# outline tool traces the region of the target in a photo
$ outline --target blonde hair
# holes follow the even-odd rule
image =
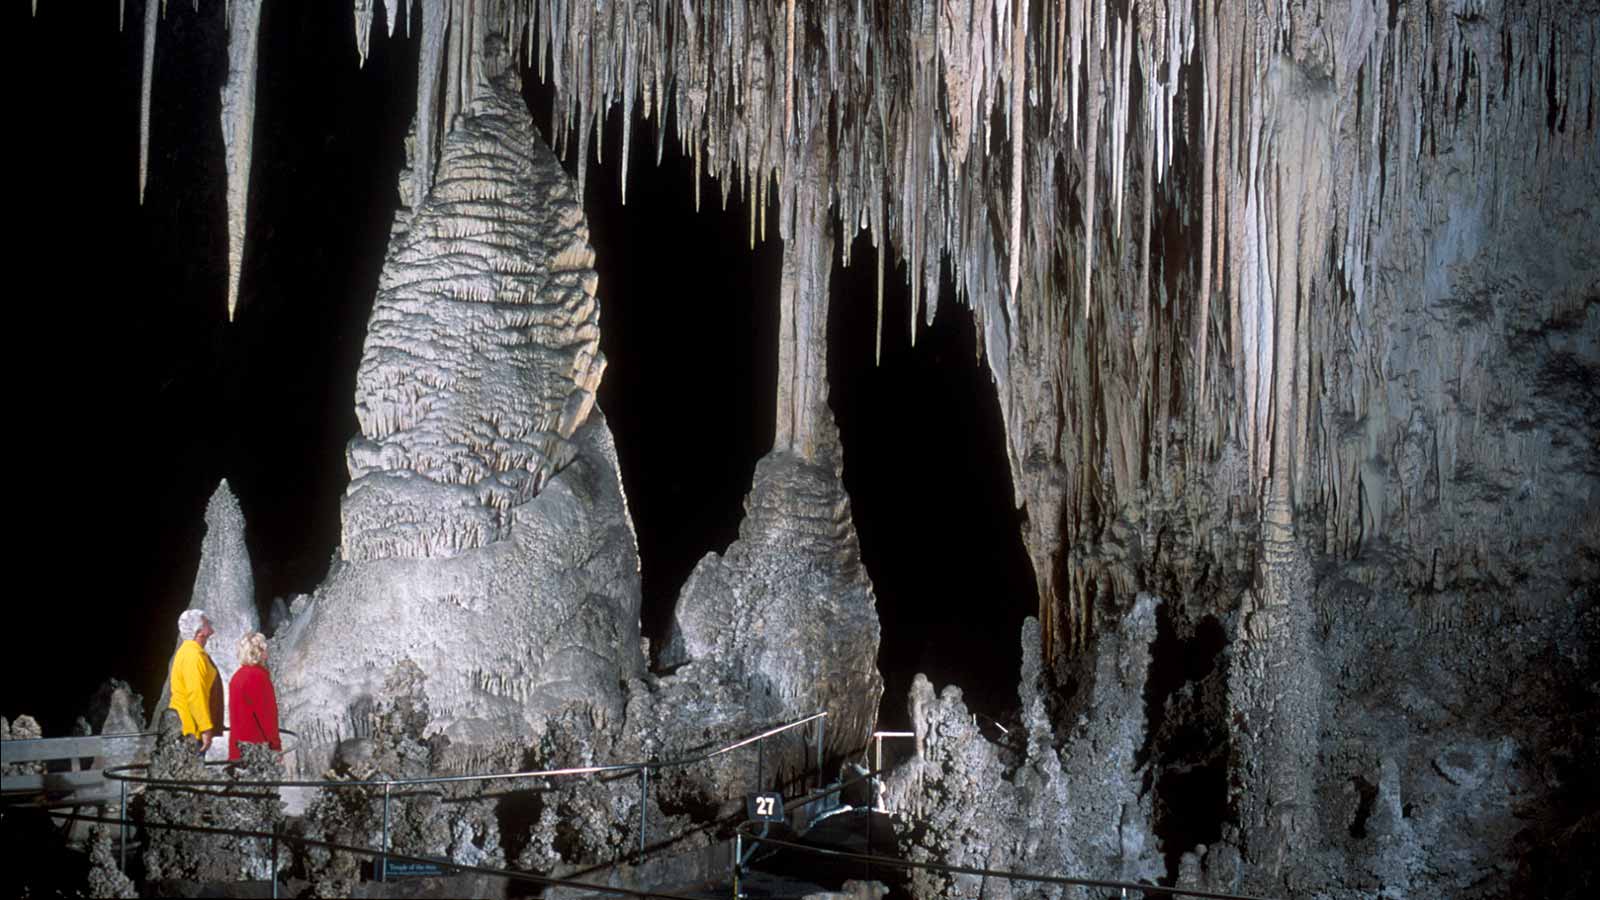
[[[249,632],[239,639],[237,646],[239,665],[263,665],[267,655],[267,640],[261,632]]]

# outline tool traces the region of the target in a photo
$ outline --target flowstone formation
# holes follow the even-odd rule
[[[484,92],[444,144],[438,172],[418,213],[405,208],[397,215],[357,378],[356,411],[362,432],[347,448],[351,480],[342,509],[341,558],[347,561],[448,557],[509,538],[515,508],[525,505],[576,455],[570,439],[589,414],[605,363],[598,347],[597,277],[580,205],[560,167],[532,134],[519,95],[503,80]],[[402,177],[402,191],[421,185]]]
[[[592,397],[601,369],[592,249],[571,182],[529,128],[526,109],[505,75],[479,75],[475,91],[443,142],[435,172],[421,150],[404,184],[414,201],[397,219],[357,380],[356,408],[363,432],[348,447],[352,480],[344,501],[341,559],[307,605],[274,640],[284,718],[301,733],[299,767],[320,772],[337,740],[351,736],[350,716],[376,695],[385,673],[405,658],[425,671],[433,726],[451,738],[449,766],[477,768],[492,760],[514,765],[553,715],[580,706],[593,730],[621,727],[624,679],[641,672],[637,554],[609,433]]]

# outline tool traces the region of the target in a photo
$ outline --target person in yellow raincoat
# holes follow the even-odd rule
[[[179,714],[185,734],[199,738],[201,754],[208,751],[213,739],[220,731],[223,718],[222,690],[218,670],[203,647],[215,630],[203,610],[189,609],[180,615],[178,622],[179,634],[183,641],[173,658],[170,674],[171,696],[169,706]]]

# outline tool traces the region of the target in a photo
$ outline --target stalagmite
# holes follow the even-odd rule
[[[229,320],[233,318],[237,304],[246,234],[250,172],[252,155],[259,28],[262,0],[231,0],[229,8],[228,35],[229,73],[222,92],[221,116],[227,178],[229,264],[227,305]]]

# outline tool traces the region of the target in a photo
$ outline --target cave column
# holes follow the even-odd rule
[[[1268,214],[1268,252],[1255,276],[1272,285],[1274,333],[1270,358],[1261,361],[1270,373],[1271,403],[1266,448],[1270,455],[1261,522],[1262,550],[1257,590],[1246,592],[1239,621],[1237,664],[1230,675],[1230,702],[1236,713],[1235,783],[1246,854],[1277,888],[1276,878],[1304,835],[1316,833],[1311,792],[1319,725],[1320,681],[1312,658],[1310,604],[1314,581],[1309,555],[1296,530],[1297,482],[1307,450],[1304,421],[1309,407],[1309,303],[1326,274],[1321,263],[1330,228],[1332,141],[1326,123],[1332,120],[1332,98],[1326,89],[1314,84],[1291,61],[1275,61],[1267,77],[1270,142],[1261,174]]]
[[[826,376],[827,318],[834,238],[829,209],[831,182],[827,154],[812,135],[792,150],[790,165],[786,167],[780,233],[783,240],[783,260],[779,298],[780,307],[774,452],[788,452],[808,461],[817,460],[820,446],[831,442],[826,436],[832,434]]]

